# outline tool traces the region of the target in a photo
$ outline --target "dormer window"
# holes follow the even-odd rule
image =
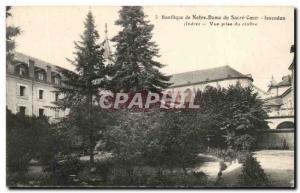
[[[60,85],[61,81],[61,77],[59,73],[55,72],[52,72],[52,83],[57,84],[55,85]]]
[[[25,76],[26,74],[26,69],[25,69],[22,67],[20,67],[19,70],[19,75],[21,76]]]
[[[54,84],[59,85],[60,83],[60,79],[57,75],[55,78],[54,76]]]
[[[36,80],[44,82],[46,81],[46,74],[45,70],[41,69],[36,69],[35,76]]]
[[[38,74],[38,79],[42,81],[46,80],[45,79],[44,74],[40,72]]]
[[[28,69],[26,65],[24,64],[19,64],[18,66],[17,64],[15,71],[18,76],[23,77],[28,77]]]

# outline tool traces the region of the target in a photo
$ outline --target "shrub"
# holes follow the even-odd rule
[[[243,168],[238,178],[238,186],[247,187],[262,187],[269,186],[269,181],[267,176],[266,175],[258,162],[253,156],[249,155],[248,155],[244,164],[243,163]]]
[[[26,183],[25,176],[27,174],[30,160],[37,159],[40,163],[44,164],[48,161],[51,160],[55,153],[55,151],[53,147],[55,143],[54,137],[47,118],[45,117],[34,117],[25,116],[19,113],[13,114],[8,110],[6,111],[7,127],[6,129],[7,133],[7,163],[7,185],[9,186],[13,185],[17,183]]]
[[[73,177],[77,177],[79,173],[83,168],[83,165],[77,157],[73,156],[67,155],[60,161],[53,161],[49,169],[48,167],[48,171],[50,170],[52,182],[50,182],[54,184],[46,184],[49,185],[63,185],[61,186],[78,185],[72,179],[72,175]]]
[[[238,150],[246,151],[246,150],[248,151],[252,149],[255,143],[255,138],[248,134],[246,134],[241,136],[240,136],[236,138],[235,143],[235,148]]]
[[[148,186],[170,187],[168,186],[177,187],[203,186],[207,185],[207,177],[204,173],[200,172],[197,173],[193,172],[186,173],[180,169],[176,170],[164,170],[159,174],[156,168],[150,167],[137,167],[131,172],[125,171],[127,170],[123,168],[114,169],[110,174],[107,184],[113,186]]]

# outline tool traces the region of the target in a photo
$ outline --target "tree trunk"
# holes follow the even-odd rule
[[[90,167],[93,167],[94,163],[94,136],[92,118],[92,110],[93,106],[92,99],[92,94],[90,94],[89,97],[88,111],[89,115],[88,114],[89,118],[88,120],[89,128],[89,145],[90,161]]]
[[[89,149],[90,153],[90,166],[92,167],[94,164],[94,147],[93,143],[94,145],[93,133],[91,127],[90,130],[90,135],[89,133],[90,137],[89,135],[90,140],[90,144],[88,145],[90,145]]]

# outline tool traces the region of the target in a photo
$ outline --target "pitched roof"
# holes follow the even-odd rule
[[[288,88],[285,92],[278,96],[270,97],[265,99],[265,105],[268,106],[279,106],[283,104],[283,102],[282,101],[285,96],[291,92],[291,88],[292,87]]]
[[[275,97],[269,98],[265,100],[265,105],[268,106],[281,106],[283,104],[282,99],[280,96]]]
[[[201,70],[187,72],[175,74],[172,75],[170,82],[174,84],[170,87],[175,87],[185,85],[201,83],[208,82],[225,80],[226,79],[241,78],[245,78],[249,79],[253,81],[252,77],[250,77],[239,72],[227,65],[225,66]]]
[[[284,76],[280,82],[274,85],[271,85],[271,87],[280,87],[287,86],[291,86],[291,78],[288,74],[288,76]]]
[[[52,71],[58,71],[59,68],[63,68],[45,61],[42,60],[25,54],[18,52],[13,53],[15,54],[15,60],[17,61],[26,63],[28,65],[29,60],[33,60],[34,62],[34,66],[37,67],[44,69],[45,69],[47,65],[48,66],[52,67]]]
[[[282,93],[281,97],[283,98],[284,97],[292,91],[291,87],[290,87],[283,93]]]

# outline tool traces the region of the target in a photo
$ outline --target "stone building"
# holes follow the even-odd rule
[[[49,63],[33,57],[20,53],[15,53],[15,60],[14,64],[7,63],[6,82],[6,104],[8,109],[13,113],[21,113],[30,116],[39,116],[43,115],[47,116],[51,119],[59,118],[60,117],[65,116],[65,112],[60,110],[54,110],[47,107],[53,106],[54,101],[58,100],[58,94],[54,92],[55,90],[55,85],[59,85],[61,81],[61,75],[58,71],[59,67]]]
[[[268,109],[269,120],[269,125],[271,129],[294,129],[294,59],[292,63],[289,67],[291,74],[282,77],[281,81],[277,83],[273,78],[270,83],[265,100],[265,105]],[[293,51],[291,48],[291,52]]]
[[[60,110],[56,110],[48,107],[54,107],[53,101],[54,103],[60,97],[55,91],[55,86],[60,85],[61,83],[62,76],[59,72],[60,67],[41,60],[40,59],[16,52],[13,64],[8,63],[6,67],[7,70],[6,75],[6,107],[13,113],[21,113],[30,116],[39,116],[44,115],[50,118],[51,122],[67,115],[68,110],[64,111]],[[105,51],[104,56],[106,65],[109,65],[113,63],[113,58],[109,43],[107,25],[105,25],[105,38],[101,45]]]
[[[259,144],[260,147],[270,149],[270,148],[283,149],[294,149],[295,140],[295,135],[294,112],[294,99],[295,101],[294,92],[294,68],[295,60],[294,58],[291,64],[288,69],[291,71],[290,75],[283,76],[281,81],[277,83],[273,78],[270,83],[268,91],[265,100],[265,105],[268,111],[269,118],[267,120],[269,123],[270,130],[265,132],[262,136],[261,140]],[[291,53],[295,52],[293,45],[291,48]]]

